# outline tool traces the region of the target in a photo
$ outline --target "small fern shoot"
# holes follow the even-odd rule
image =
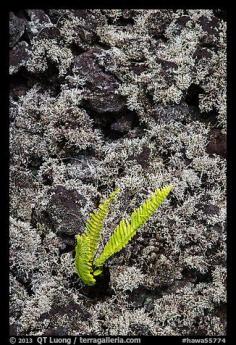
[[[117,188],[115,191],[111,193],[109,197],[101,204],[100,204],[98,209],[90,215],[85,225],[86,229],[82,235],[77,235],[77,243],[75,251],[75,263],[77,272],[82,280],[87,285],[93,285],[97,282],[93,277],[93,269],[92,265],[97,248],[100,241],[101,232],[103,227],[104,221],[109,211],[110,204],[114,199],[119,191]],[[102,272],[97,270],[95,275]]]
[[[134,237],[138,230],[140,228],[149,220],[166,198],[172,189],[173,187],[169,185],[155,191],[141,206],[134,210],[128,219],[121,220],[119,224],[114,231],[114,232],[106,244],[101,254],[96,259],[96,253],[100,239],[104,221],[109,211],[110,205],[119,191],[117,188],[99,207],[98,210],[91,214],[86,223],[86,231],[81,235],[77,235],[77,239],[75,263],[77,273],[85,284],[91,286],[96,283],[95,277],[101,274],[103,270],[102,268],[106,261],[113,255],[118,252],[127,245],[130,240]]]

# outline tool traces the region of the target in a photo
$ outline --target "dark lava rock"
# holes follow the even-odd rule
[[[103,299],[110,296],[114,295],[114,291],[110,286],[110,274],[109,267],[105,265],[103,268],[103,270],[102,274],[96,277],[96,284],[93,286],[88,286],[84,284],[83,283],[77,274],[78,273],[74,273],[69,277],[68,281],[69,283],[69,287],[73,289],[79,289],[81,293],[91,299]]]
[[[148,33],[154,37],[155,38],[160,38],[164,33],[169,24],[172,19],[172,18],[169,11],[167,10],[159,10],[158,12],[154,13],[152,13],[149,17]]]
[[[108,75],[103,76],[105,75],[104,74],[100,67],[97,63],[96,58],[96,54],[102,53],[102,50],[97,48],[93,48],[75,58],[74,63],[74,71],[78,71],[87,81],[89,83],[96,88],[98,81],[93,78],[94,74],[96,76],[100,74],[102,74],[100,78],[99,83],[101,82],[105,83],[104,82],[110,79]]]
[[[28,169],[33,173],[33,175],[37,174],[38,169],[39,169],[43,162],[43,158],[34,153],[32,153],[29,158],[27,165]]]
[[[122,17],[126,19],[133,19],[135,16],[135,10],[133,9],[123,9],[122,12]]]
[[[212,276],[211,272],[210,270],[206,272],[202,273],[198,271],[199,270],[193,268],[185,267],[182,271],[182,276],[186,278],[189,281],[196,284],[201,283],[211,283],[213,279]]]
[[[153,335],[153,334],[148,326],[146,325],[141,324],[137,323],[132,323],[130,326],[131,334],[137,336],[149,336]]]
[[[43,184],[48,185],[52,185],[53,181],[53,170],[54,169],[50,168],[48,169],[42,173],[42,180]]]
[[[122,133],[126,133],[134,127],[134,123],[136,119],[135,116],[135,114],[131,113],[128,114],[123,116],[122,116],[112,123],[110,129],[114,131],[116,131]]]
[[[206,46],[213,49],[217,49],[218,44],[219,40],[219,30],[220,20],[216,17],[208,18],[204,16],[201,16],[198,20],[198,22],[201,26],[204,33],[203,37],[201,39],[201,44],[202,46]]]
[[[76,315],[75,319],[71,321],[72,325],[78,321],[78,320],[83,321],[87,321],[91,319],[91,315],[83,305],[75,303],[75,302],[68,293],[68,296],[64,296],[63,301],[60,295],[54,296],[53,301],[51,308],[48,312],[42,313],[39,318],[39,321],[50,320],[49,328],[45,331],[45,335],[55,335],[59,336],[60,335],[62,336],[69,333],[66,327],[58,327],[58,319],[62,318],[66,316],[70,319]]]
[[[27,10],[27,12],[30,18],[30,20],[27,24],[26,29],[26,31],[30,39],[31,39],[35,36],[37,36],[40,31],[45,27],[48,26],[51,22],[49,17],[43,10],[39,9],[33,9],[31,10]]]
[[[117,122],[112,123],[111,128],[113,130],[120,132],[128,132],[131,128],[132,122],[128,120],[124,117],[121,118],[116,121]]]
[[[48,11],[47,12],[50,19],[53,24],[57,24],[60,18],[64,17],[66,15],[65,10],[59,9],[48,9]]]
[[[213,17],[210,19],[205,16],[201,16],[198,20],[199,24],[201,25],[202,29],[210,35],[218,35],[218,29],[220,21],[219,20],[217,17]]]
[[[21,83],[18,85],[14,85],[14,83],[10,81],[10,96],[12,96],[14,100],[18,100],[19,97],[23,96],[27,93],[28,89],[28,87],[24,85],[26,84]],[[15,115],[17,116],[16,112]],[[12,116],[12,114],[9,115]]]
[[[83,26],[87,29],[91,30],[92,31],[96,31],[97,26],[104,25],[106,24],[106,17],[102,14],[89,9],[76,9],[78,10],[74,10],[74,13],[75,17],[80,18],[83,20]]]
[[[17,43],[24,33],[26,24],[26,20],[24,18],[20,18],[16,16],[15,15],[13,12],[10,12],[9,19],[9,45],[11,48]]]
[[[60,37],[60,31],[57,27],[53,26],[49,26],[51,27],[46,27],[42,29],[39,33],[37,37],[39,39],[59,39]]]
[[[73,13],[75,17],[80,19],[77,25],[76,30],[74,30],[73,37],[73,45],[72,49],[76,47],[81,49],[85,51],[86,50],[90,49],[91,44],[92,45],[96,45],[98,43],[100,44],[99,39],[100,41],[99,37],[96,32],[96,28],[105,24],[106,23],[106,19],[104,15],[100,13],[95,13],[94,11],[83,9],[79,9],[77,10],[73,10]]]
[[[210,59],[212,57],[212,53],[209,49],[202,47],[204,48],[199,48],[201,47],[197,48],[193,55],[193,58],[196,58],[197,60],[204,59]]]
[[[141,153],[136,156],[136,158],[137,162],[141,165],[143,169],[148,168],[149,164],[150,153],[151,153],[150,149],[148,147],[144,146]]]
[[[10,174],[12,181],[13,181],[12,186],[14,186],[14,188],[16,188],[20,189],[20,190],[29,188],[33,188],[34,184],[34,180],[32,175],[29,173],[25,173],[20,170],[13,170],[15,171],[11,171]]]
[[[9,334],[10,336],[14,336],[18,335],[17,329],[17,325],[14,323],[15,324],[11,324],[9,327]]]
[[[143,286],[140,286],[132,291],[129,295],[128,299],[131,304],[132,302],[132,305],[134,309],[143,307],[148,311],[152,310],[154,306],[153,305],[153,300],[156,298],[160,297],[160,295],[161,293],[159,289],[149,289]]]
[[[58,319],[56,318],[61,317],[64,315],[72,315],[76,312],[80,313],[80,318],[83,322],[84,321],[88,320],[91,316],[91,315],[85,308],[71,300],[69,296],[68,297],[69,302],[62,302],[57,299],[54,301],[52,306],[49,312],[44,312],[46,313],[41,314],[40,319],[41,321],[45,319],[49,319],[53,321],[53,318]]]
[[[131,64],[131,68],[134,74],[139,75],[141,74],[148,69],[148,68],[147,64],[140,62],[142,63],[136,63],[132,66]]]
[[[28,44],[24,41],[20,42],[10,51],[9,59],[10,73],[16,73],[19,69],[20,67],[25,66],[26,66],[29,55]]]
[[[203,212],[208,215],[212,215],[219,214],[219,210],[220,211],[218,206],[211,204],[196,204],[196,208],[199,210],[205,211]]]
[[[27,11],[27,12],[32,22],[33,21],[37,23],[40,24],[50,23],[50,19],[46,13],[43,10],[39,9],[32,9],[28,10]]]
[[[106,95],[102,93],[98,93],[90,98],[89,99],[90,108],[95,111],[95,112],[100,114],[105,113],[112,113],[121,111],[124,108],[125,104],[125,100],[122,96],[113,94],[110,92]]]
[[[157,57],[156,60],[157,63],[161,64],[162,68],[166,71],[173,69],[175,69],[175,71],[178,67],[178,65],[176,63],[169,61],[161,59]]]
[[[64,327],[60,326],[62,327],[50,328],[48,328],[43,334],[43,335],[48,336],[64,336],[68,335],[68,328]]]
[[[86,199],[75,190],[69,190],[64,187],[60,185],[50,189],[51,196],[49,198],[49,202],[46,208],[46,212],[41,212],[38,216],[41,222],[46,223],[50,227],[60,236],[73,236],[77,234],[81,230],[84,228],[84,224],[82,216],[80,209],[85,206]]]
[[[29,296],[33,295],[34,292],[33,292],[31,283],[33,275],[33,272],[31,271],[20,271],[19,269],[15,268],[11,268],[11,272],[19,283],[22,285],[28,294]]]
[[[192,115],[193,111],[185,102],[180,103],[182,104],[176,104],[174,107],[170,105],[156,104],[154,108],[150,113],[151,116],[158,122],[169,123],[173,121],[182,121],[189,117],[189,115]]]
[[[109,139],[114,140],[118,139],[124,136],[131,137],[137,129],[141,130],[139,126],[139,119],[137,113],[133,111],[127,110],[129,109],[125,109],[120,113],[113,112],[108,112],[100,114],[94,114],[94,112],[90,112],[90,115],[93,119],[96,127],[101,129],[103,133],[105,139]]]
[[[104,265],[102,274],[96,277],[96,284],[93,286],[85,287],[84,293],[88,295],[91,298],[102,298],[106,296],[112,296],[114,292],[114,290],[110,288],[109,283],[110,285],[110,274],[109,267]]]
[[[75,248],[76,243],[76,239],[74,238],[69,237],[71,236],[65,236],[63,233],[63,238],[60,239],[59,246],[59,253],[61,254],[73,251]]]
[[[176,24],[180,25],[181,27],[185,27],[188,22],[189,22],[190,18],[189,16],[185,15],[181,16],[176,19]]]
[[[171,61],[165,60],[158,57],[156,57],[155,60],[160,66],[160,76],[164,79],[167,84],[167,85],[171,86],[173,83],[173,76],[177,67],[178,67],[176,63]],[[152,92],[146,92],[147,97],[150,103],[154,105],[154,104],[157,105],[153,100]],[[156,51],[158,51],[158,49],[156,46],[152,46],[151,49],[155,54],[156,56]]]
[[[205,93],[204,89],[197,84],[193,83],[189,86],[189,87],[186,94],[185,102],[190,106],[194,106],[198,107],[199,105],[199,95]]]
[[[74,36],[74,41],[75,45],[78,45],[79,47],[86,48],[86,45],[83,44],[86,43],[90,45],[94,43],[95,43],[96,40],[98,40],[97,34],[96,33],[84,28],[85,27],[78,27],[76,34],[75,38]]]
[[[143,146],[141,153],[137,153],[136,155],[131,155],[129,156],[129,160],[136,160],[138,164],[140,164],[144,170],[145,169],[148,168],[149,164],[150,156],[151,151],[150,150],[147,146]]]
[[[118,83],[114,76],[110,74],[103,72],[102,68],[98,64],[96,60],[96,54],[102,53],[102,49],[93,48],[86,52],[81,54],[75,58],[74,62],[74,66],[73,70],[86,80],[88,88],[91,92],[89,92],[86,96],[87,105],[89,108],[97,113],[106,113],[119,112],[124,108],[125,104],[125,98],[120,95],[115,93],[118,87]]]
[[[220,303],[219,304],[215,306],[215,315],[221,319],[221,320],[225,325],[226,328],[227,313],[227,309],[228,305],[226,303],[222,302]]]
[[[225,158],[226,158],[227,152],[227,139],[226,134],[220,133],[222,132],[218,129],[213,129],[210,134],[210,140],[206,148],[206,152],[211,155],[213,154],[217,154]]]

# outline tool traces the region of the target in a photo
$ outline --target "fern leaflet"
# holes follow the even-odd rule
[[[133,237],[136,233],[139,228],[144,225],[155,212],[157,209],[167,197],[173,187],[171,186],[167,186],[161,189],[158,189],[138,208],[131,214],[130,219],[122,220],[121,221],[108,241],[105,246],[103,251],[100,255],[95,261],[95,267],[102,267],[107,260],[114,254],[118,252],[127,245],[127,244]]]
[[[95,212],[91,213],[85,225],[86,229],[83,235],[77,235],[77,241],[76,250],[75,263],[76,269],[80,277],[85,283],[87,285],[94,285],[97,281],[93,278],[93,274],[97,275],[101,273],[101,271],[97,269],[96,274],[93,270],[92,264],[95,256],[100,239],[101,233],[103,227],[104,221],[109,211],[110,204],[114,199],[119,191],[117,188],[115,191],[111,193],[109,197],[103,202]]]

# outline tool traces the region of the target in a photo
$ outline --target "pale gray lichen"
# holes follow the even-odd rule
[[[31,10],[26,17],[25,33],[22,37],[22,23],[15,37],[10,62],[11,85],[10,104],[10,315],[11,333],[19,335],[142,335],[220,336],[226,333],[226,138],[226,23],[223,15],[213,10],[146,10],[140,9],[84,10]],[[74,275],[74,256],[75,234],[83,231],[86,218],[97,206],[102,198],[113,190],[115,185],[122,191],[105,223],[103,235],[105,243],[115,225],[143,202],[154,189],[172,182],[175,187],[170,197],[124,250],[109,261],[110,289],[103,288],[104,295],[91,295]],[[217,135],[214,139],[211,133],[217,129]]]

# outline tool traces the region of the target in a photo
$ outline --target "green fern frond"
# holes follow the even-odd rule
[[[118,252],[127,245],[127,244],[133,237],[136,233],[138,229],[146,223],[155,212],[157,209],[163,202],[171,191],[173,187],[170,185],[161,189],[157,189],[144,203],[131,214],[130,219],[122,220],[121,221],[110,238],[105,246],[103,251],[100,255],[95,261],[94,265],[99,268],[103,266],[106,261],[114,254]]]
[[[79,275],[81,279],[86,285],[90,286],[95,285],[96,281],[93,276],[92,271],[93,273],[91,256],[90,243],[89,238],[83,235],[77,235],[77,241],[75,257],[75,264],[77,272]]]
[[[91,257],[93,258],[95,255],[100,239],[101,233],[104,223],[104,221],[108,214],[110,206],[112,202],[119,192],[121,190],[117,189],[116,190],[112,192],[108,198],[101,204],[100,204],[98,208],[95,212],[91,213],[85,225],[86,229],[84,233],[84,236],[88,237],[90,240],[90,245]]]
[[[170,185],[161,189],[157,189],[147,200],[130,215],[129,219],[122,220],[117,227],[105,246],[103,252],[95,259],[96,254],[104,222],[109,210],[111,203],[114,199],[119,191],[118,189],[111,193],[109,197],[102,203],[96,211],[91,214],[86,222],[86,227],[85,232],[81,235],[77,235],[77,244],[75,249],[76,253],[75,256],[75,264],[76,270],[82,281],[87,285],[91,286],[96,283],[95,277],[99,276],[102,272],[104,263],[114,254],[118,252],[128,244],[128,243],[136,233],[139,228],[144,225],[155,212],[168,195],[173,187]]]
[[[94,285],[97,281],[93,278],[93,274],[98,275],[100,271],[93,272],[92,264],[94,259],[100,239],[101,233],[104,223],[104,221],[109,211],[109,208],[111,203],[119,192],[119,189],[117,189],[110,194],[110,195],[99,207],[95,212],[91,213],[85,225],[86,229],[83,235],[78,235],[77,238],[76,254],[75,259],[75,264],[77,272],[86,285]]]

